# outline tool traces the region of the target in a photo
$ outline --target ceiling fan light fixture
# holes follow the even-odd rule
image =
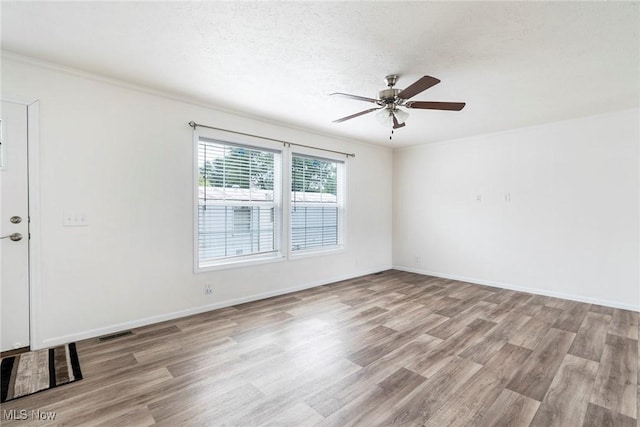
[[[398,124],[402,124],[406,121],[410,114],[406,112],[397,108],[393,109],[389,108],[384,108],[376,113],[376,118],[381,125],[388,128],[392,128],[395,126],[394,119],[394,114]]]
[[[397,121],[401,124],[405,122],[408,119],[409,115],[410,114],[405,111],[400,109],[395,109],[394,111]]]
[[[394,124],[393,121],[393,116],[391,110],[390,110],[386,108],[382,109],[376,113],[376,118],[379,123],[383,126],[387,127],[392,128]]]

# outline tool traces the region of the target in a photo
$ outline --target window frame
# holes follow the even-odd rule
[[[346,251],[347,221],[346,203],[347,175],[347,162],[344,155],[336,154],[329,152],[323,152],[318,155],[318,150],[295,146],[289,149],[288,156],[287,175],[288,179],[286,184],[287,186],[284,192],[287,197],[286,211],[287,221],[287,231],[286,235],[288,254],[288,258],[292,260],[302,258],[334,254]],[[337,233],[337,237],[338,243],[335,245],[314,247],[294,251],[292,248],[292,214],[293,202],[291,199],[292,191],[291,187],[293,178],[292,174],[293,156],[298,156],[326,161],[337,162],[336,200],[338,228]],[[321,206],[321,203],[308,202],[310,205]]]
[[[257,137],[201,127],[193,129],[192,158],[193,171],[191,184],[193,192],[192,215],[193,269],[194,273],[200,273],[251,266],[270,263],[296,260],[302,258],[336,254],[347,251],[347,184],[348,160],[344,155],[316,149],[267,140]],[[199,256],[199,145],[201,138],[224,144],[235,145],[252,149],[272,151],[278,155],[274,159],[274,238],[277,249],[272,252],[266,253],[226,256],[201,264]],[[338,167],[337,180],[338,234],[338,245],[324,246],[292,251],[292,236],[291,221],[293,204],[291,199],[292,169],[293,159],[295,155],[337,162]],[[251,206],[260,202],[252,201],[230,201],[229,206]]]
[[[192,162],[193,172],[191,185],[193,189],[193,202],[192,206],[193,216],[193,268],[196,273],[282,261],[286,260],[287,246],[284,230],[286,230],[286,216],[284,212],[285,201],[283,191],[285,183],[285,176],[287,153],[282,145],[254,137],[233,134],[226,132],[204,128],[198,128],[193,131],[193,155]],[[228,256],[200,261],[199,236],[199,145],[201,140],[208,140],[212,142],[228,145],[235,145],[251,149],[274,152],[274,198],[273,202],[274,222],[274,251],[262,253]],[[256,201],[243,201],[236,200],[228,202],[227,206],[255,206],[261,203]]]

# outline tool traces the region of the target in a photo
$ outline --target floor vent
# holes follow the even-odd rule
[[[110,335],[104,336],[97,338],[98,342],[103,342],[112,340],[127,336],[133,335],[132,331],[128,330],[130,331],[126,331],[115,333]]]

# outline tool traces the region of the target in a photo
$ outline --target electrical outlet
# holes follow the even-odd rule
[[[207,295],[211,295],[213,293],[213,289],[211,284],[205,284],[205,294]]]
[[[63,218],[63,226],[71,227],[78,226],[88,226],[88,216],[86,213],[82,213],[65,211]]]
[[[415,264],[420,265],[421,261],[421,257],[417,255],[415,257]]]

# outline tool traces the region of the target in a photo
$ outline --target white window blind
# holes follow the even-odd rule
[[[315,157],[294,154],[292,158],[291,177],[291,252],[337,247],[342,244],[342,220],[343,216],[341,199],[342,185],[342,162]]]
[[[200,138],[198,146],[198,253],[200,266],[220,260],[274,253],[279,250],[278,226],[280,219],[278,204],[280,199],[280,190],[274,178],[280,161],[280,153],[259,148],[232,144]]]

